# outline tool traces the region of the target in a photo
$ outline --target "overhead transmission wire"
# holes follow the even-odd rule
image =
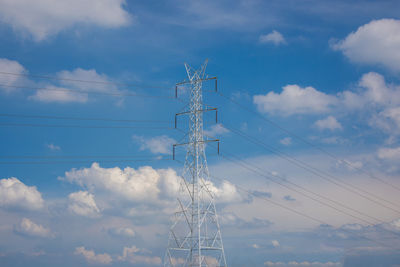
[[[161,95],[149,95],[134,93],[120,93],[124,91],[116,92],[105,92],[89,90],[75,90],[59,88],[38,87],[20,86],[8,85],[4,84],[0,84],[0,87],[6,87],[22,89],[33,90],[39,90],[54,91],[67,92],[77,94],[93,94],[100,95],[121,96],[135,97],[152,98],[160,98],[173,99],[177,99],[173,96]],[[178,98],[177,101],[181,101]]]
[[[259,195],[246,189],[245,188],[224,179],[211,175],[209,176],[221,182],[225,181],[234,186],[246,194],[265,201],[271,204],[284,209],[301,216],[308,219],[316,222],[323,225],[330,225],[329,223],[325,221],[312,216],[282,204],[268,198]],[[350,235],[355,236],[360,238],[382,246],[390,248],[397,251],[400,251],[400,249],[396,248],[393,248],[393,246],[389,245],[377,240],[369,238],[360,234],[355,233],[349,230],[341,228],[340,231],[344,232]]]
[[[335,200],[333,200],[318,193],[316,193],[302,186],[290,181],[287,179],[278,175],[273,174],[269,171],[271,175],[267,175],[263,172],[266,171],[253,164],[249,164],[242,159],[225,151],[223,152],[231,157],[226,156],[221,153],[220,156],[225,159],[233,162],[254,173],[267,179],[274,183],[286,188],[322,205],[326,206],[339,212],[354,218],[368,224],[373,224],[373,223],[362,218],[340,209],[327,203],[308,195],[303,192],[293,188],[291,186],[298,188],[308,193],[336,204],[345,208],[361,215],[372,219],[376,221],[385,223],[385,221],[369,215],[365,213],[343,204]],[[272,178],[276,178],[284,182],[284,183],[277,181]],[[292,185],[290,186],[286,185],[285,183]],[[231,159],[235,158],[236,160]]]
[[[172,123],[168,121],[158,120],[143,120],[121,119],[112,119],[108,118],[90,117],[78,117],[64,116],[42,115],[17,114],[11,113],[0,113],[0,117],[32,118],[43,119],[50,119],[69,120],[73,120],[94,121],[101,121],[118,122],[139,123],[168,123],[172,124]]]
[[[318,150],[327,155],[338,162],[344,163],[351,168],[364,173],[372,179],[379,181],[399,191],[400,191],[400,187],[397,186],[364,170],[347,161],[348,160],[343,160],[339,158],[333,154],[322,148],[308,141],[300,136],[285,128],[272,121],[251,109],[241,104],[230,97],[225,95],[220,92],[215,93],[219,95],[233,103],[239,107],[255,115],[260,118],[265,122],[286,133],[306,144]]]
[[[225,124],[224,123],[224,127],[246,140],[268,151],[273,153],[278,156],[299,167],[313,174],[319,178],[327,181],[335,185],[359,196],[383,207],[391,209],[391,208],[369,197],[372,196],[381,201],[383,201],[397,207],[400,207],[395,203],[385,199],[373,193],[353,185],[347,182],[340,180],[336,177],[330,174],[320,170],[300,160],[290,156],[288,154],[270,146],[269,146],[262,141],[239,130]],[[398,209],[396,212],[400,212]],[[364,194],[359,193],[363,192]]]
[[[210,177],[220,181],[220,182],[224,182],[225,181],[239,189],[247,194],[265,201],[276,206],[284,209],[296,214],[313,221],[323,225],[330,225],[329,223],[325,221],[292,208],[265,197],[263,197],[240,186],[224,179],[217,177],[213,175],[210,175]],[[341,229],[339,230],[349,234],[355,236],[382,246],[391,248],[392,249],[394,248],[393,247],[377,240],[371,239],[367,237],[353,232],[346,229]],[[178,162],[182,164],[184,163],[179,160],[176,159],[174,160]],[[400,249],[393,249],[395,250],[400,250]]]
[[[108,129],[106,128],[115,129],[149,129],[170,130],[174,130],[174,127],[161,126],[143,125],[92,125],[70,124],[56,124],[26,123],[4,122],[0,122],[0,127],[39,127],[62,128],[81,128]],[[170,123],[172,126],[172,122],[165,121],[147,120],[138,120],[120,119],[116,119],[93,117],[77,117],[63,116],[41,115],[14,114],[6,113],[0,113],[0,117],[10,117],[42,119],[68,120],[85,121],[101,121],[114,122],[137,123],[153,123],[157,124],[164,123]]]
[[[0,123],[0,127],[39,127],[60,128],[83,128],[104,129],[145,129],[166,130],[172,130],[176,129],[174,127],[170,127],[142,126],[129,126],[121,125],[117,126],[95,125],[72,125],[64,124],[66,125],[58,124],[44,124],[24,123]]]
[[[40,165],[44,164],[45,165],[66,164],[81,164],[97,162],[98,163],[110,163],[131,162],[140,162],[161,161],[169,161],[173,159],[153,158],[151,159],[131,159],[114,160],[86,161],[70,160],[72,161],[0,161],[0,165],[16,165],[20,164],[25,165]]]
[[[364,222],[368,224],[374,224],[369,221],[339,209],[333,206],[314,198],[307,195],[302,192],[275,181],[276,180],[270,180],[274,182],[280,184],[285,187],[317,202],[325,206],[327,206],[335,210],[352,217]],[[325,224],[329,225],[329,224],[319,219],[298,211],[296,210],[276,202],[269,199],[263,198],[267,201],[273,204],[291,211],[299,215],[303,216],[307,218],[315,221],[321,224]],[[345,207],[355,212],[380,222],[387,223],[384,221],[376,218],[348,207],[342,204]],[[356,235],[364,239],[375,243],[383,246],[393,248],[385,244],[376,240],[370,239],[368,237],[362,236],[355,234]],[[256,197],[261,197],[257,195],[246,190],[243,191]],[[396,235],[400,235],[400,233],[394,232],[390,230],[384,229],[385,230]],[[350,231],[344,230],[346,229],[341,229],[342,231],[347,232],[354,235],[354,233]],[[304,191],[314,193],[308,190],[303,188]],[[335,203],[339,203],[329,199],[325,197],[327,199]],[[289,182],[286,178],[282,178],[287,182]],[[182,162],[176,159],[174,159],[182,164]],[[210,176],[216,178],[221,181],[224,181],[213,176]],[[313,193],[319,196],[322,197],[320,194]],[[291,183],[293,185],[298,186],[297,184]],[[257,173],[260,175],[264,176],[263,174]],[[241,189],[238,185],[237,188]]]
[[[263,173],[260,173],[252,169],[247,168],[244,164],[240,164],[249,170],[253,171],[262,176],[288,189],[293,191],[321,204],[331,208],[337,211],[352,217],[361,221],[368,224],[373,224],[373,223],[362,218],[349,213],[329,204],[328,204],[306,194],[287,185],[276,181],[269,176],[266,176],[263,172],[264,170],[259,169],[256,165],[252,165]],[[355,209],[337,201],[324,196],[318,193],[316,193],[304,187],[294,183],[290,181],[285,178],[275,175],[270,172],[274,178],[277,178],[310,194],[326,200],[337,205],[345,208],[361,215],[382,223],[386,222],[382,220]],[[393,209],[373,200],[373,202],[392,210],[400,214],[400,211]],[[225,158],[231,160],[223,155],[221,156]]]
[[[265,178],[270,181],[305,197],[311,200],[329,208],[358,220],[369,225],[374,225],[374,223],[337,207],[320,200],[312,196],[308,195],[311,194],[322,199],[329,201],[334,204],[345,208],[351,211],[361,215],[372,219],[380,223],[386,223],[386,221],[382,220],[358,210],[341,203],[328,197],[322,195],[297,184],[286,179],[280,176],[271,174],[271,176],[265,175],[263,170],[254,165],[247,163],[243,160],[230,154],[230,157],[236,158],[236,160],[232,160],[232,159],[222,154],[220,154],[223,158],[233,162],[254,173]],[[400,235],[400,233],[395,232],[386,230],[397,235]],[[271,177],[277,178],[284,183],[279,182]],[[300,191],[294,188],[298,188],[304,191],[304,192]],[[285,183],[292,185],[290,186],[286,185]],[[309,193],[308,194],[304,193],[305,192]]]
[[[238,157],[224,151],[225,154],[228,154],[232,157],[236,158],[236,161],[222,154],[220,154],[223,158],[236,163],[240,165],[244,168],[253,172],[279,185],[299,194],[309,199],[322,205],[330,208],[336,211],[351,217],[367,224],[368,225],[374,225],[374,223],[370,221],[350,213],[346,211],[304,193],[305,192],[313,195],[331,202],[346,209],[356,213],[374,220],[381,223],[386,223],[386,221],[380,219],[369,215],[361,211],[355,209],[337,201],[329,198],[318,193],[316,193],[302,186],[290,181],[283,177],[276,175],[269,171],[271,173],[272,177],[264,174],[264,170],[255,165],[247,163],[242,159]],[[400,235],[400,233],[395,232],[387,229],[383,229],[386,231],[396,235]],[[291,185],[289,186],[274,179],[271,177],[277,178]],[[291,186],[298,188],[304,191],[304,192],[298,190],[291,187]],[[400,214],[399,211],[393,210],[396,212]],[[251,165],[253,167],[247,167]],[[211,146],[215,148],[212,144]],[[208,136],[206,137],[213,138]]]
[[[172,90],[175,88],[170,88],[158,86],[152,86],[142,85],[127,83],[123,83],[107,81],[86,80],[82,79],[64,78],[52,76],[42,75],[38,75],[26,73],[18,73],[6,72],[0,71],[0,74],[5,75],[17,76],[26,77],[41,78],[39,79],[55,80],[68,81],[84,83],[100,84],[107,85],[115,85],[131,87],[147,89],[152,89],[150,88],[159,89],[163,89]]]

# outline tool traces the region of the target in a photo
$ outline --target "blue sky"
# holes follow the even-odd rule
[[[397,266],[400,262],[398,235],[400,231],[399,179],[400,141],[400,5],[398,1],[257,1],[129,1],[117,0],[55,1],[0,0],[0,261],[2,266],[124,266],[161,266],[166,246],[171,215],[177,206],[175,199],[183,164],[171,160],[172,145],[184,137],[182,131],[173,129],[174,114],[183,109],[188,95],[182,90],[179,100],[174,99],[174,85],[186,78],[184,61],[197,68],[208,58],[207,75],[218,76],[219,94],[212,92],[213,82],[205,83],[204,101],[219,110],[219,124],[215,124],[213,114],[206,114],[204,127],[207,134],[221,139],[220,156],[212,145],[207,146],[208,161],[220,219],[228,266]],[[177,152],[177,158],[183,161],[185,152],[181,147]],[[178,128],[186,131],[187,121],[181,119]]]

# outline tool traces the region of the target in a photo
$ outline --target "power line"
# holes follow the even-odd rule
[[[172,122],[159,120],[141,120],[119,119],[102,118],[86,117],[76,117],[62,116],[40,115],[15,114],[5,113],[0,113],[0,117],[7,117],[28,118],[49,119],[71,120],[95,121],[103,121],[118,122],[122,122],[143,123],[170,123],[172,126]]]
[[[288,130],[274,122],[268,119],[260,114],[245,106],[239,103],[230,97],[226,96],[220,92],[216,92],[217,94],[221,96],[240,107],[241,108],[255,115],[271,125],[288,134],[306,144],[320,151],[339,162],[343,163],[350,167],[354,169],[362,172],[366,174],[371,178],[379,181],[399,191],[400,191],[400,187],[397,186],[385,180],[375,176],[359,167],[355,166],[349,162],[345,160],[340,159],[333,154],[318,146],[312,143],[301,137],[289,130]]]
[[[136,84],[122,83],[105,81],[85,80],[80,79],[64,78],[42,75],[38,75],[23,73],[2,72],[0,70],[0,74],[5,75],[17,76],[26,77],[30,77],[43,79],[54,80],[68,81],[84,83],[100,84],[111,85],[115,85],[133,87],[147,89],[163,89],[172,90],[175,88],[169,88],[157,86],[145,86]]]
[[[252,192],[238,185],[224,179],[214,176],[209,176],[211,177],[222,182],[226,181],[240,190],[256,198],[258,198],[265,201],[270,203],[276,206],[287,210],[291,212],[323,225],[330,225],[329,223],[322,220],[314,217],[282,204],[267,198],[263,197]],[[393,249],[393,247],[385,244],[381,242],[358,234],[345,229],[339,229],[342,231],[354,236],[360,237],[363,239],[380,245],[386,247]],[[394,250],[398,250],[400,249],[396,249]]]
[[[88,164],[96,162],[99,163],[111,163],[132,162],[139,162],[160,161],[169,161],[173,159],[164,159],[154,158],[152,159],[136,159],[128,160],[124,159],[120,160],[110,160],[90,161],[0,161],[0,165],[42,165],[42,164],[46,165],[67,164],[84,164],[88,163]]]
[[[4,84],[0,84],[0,87],[6,87],[22,89],[33,90],[41,90],[52,91],[67,92],[77,94],[95,94],[100,95],[121,96],[137,97],[150,98],[161,98],[172,99],[176,99],[176,98],[172,96],[160,95],[149,95],[133,93],[126,93],[108,92],[104,92],[88,90],[76,90],[57,88],[36,87],[20,86],[8,85]],[[182,101],[178,99],[177,99],[177,101]]]
[[[145,129],[166,130],[175,130],[175,128],[171,127],[163,127],[141,126],[113,126],[91,125],[76,125],[46,124],[42,124],[22,123],[0,123],[0,127],[40,127],[61,128],[84,128],[105,129]]]
[[[264,174],[262,170],[256,166],[245,162],[239,158],[230,154],[230,156],[236,158],[236,161],[231,159],[228,157],[221,154],[223,158],[233,162],[240,165],[244,168],[253,172],[269,180],[274,183],[286,188],[322,205],[326,206],[339,212],[354,218],[368,224],[374,224],[369,221],[343,210],[329,204],[306,194],[285,184],[275,180],[269,176]],[[321,195],[292,182],[284,178],[277,175],[271,175],[275,178],[277,178],[287,183],[308,193],[310,193],[316,196],[327,200],[338,205],[345,207],[345,208],[362,215],[373,219],[380,222],[384,222],[383,220],[376,218],[364,213],[340,203],[327,197]],[[254,167],[247,167],[252,166]],[[258,169],[259,171],[255,170]]]
[[[154,158],[154,156],[124,155],[0,155],[0,159],[52,159],[68,159],[87,158],[91,159],[98,158],[119,158],[119,159],[123,158],[127,159],[132,158]]]
[[[329,182],[337,186],[375,203],[384,207],[388,207],[374,200],[369,197],[370,195],[380,200],[388,203],[394,206],[398,207],[397,204],[380,197],[371,192],[362,189],[358,187],[344,181],[340,180],[336,177],[328,173],[322,171],[314,167],[283,152],[275,148],[269,146],[263,142],[237,129],[233,129],[232,127],[229,127],[224,124],[224,127],[236,134],[252,143],[257,145],[267,150],[297,166],[305,170],[306,170],[320,178]],[[353,190],[357,190],[366,194],[365,195]],[[343,184],[347,186],[343,186]]]

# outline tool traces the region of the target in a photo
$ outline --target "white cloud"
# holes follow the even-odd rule
[[[303,114],[324,113],[329,111],[338,101],[335,96],[328,95],[311,87],[302,88],[297,85],[285,85],[281,93],[269,92],[265,95],[254,95],[253,100],[256,105],[260,113],[279,113],[280,115],[287,116],[295,114]]]
[[[397,161],[399,161],[400,159],[400,147],[395,147],[397,148],[380,148],[378,151],[378,158],[386,160]]]
[[[69,199],[68,210],[73,213],[79,215],[93,218],[98,217],[100,216],[100,212],[99,208],[98,208],[94,198],[94,195],[86,191],[80,191],[69,194],[68,199]]]
[[[315,125],[318,129],[323,130],[327,129],[332,131],[335,130],[340,130],[342,129],[342,125],[337,121],[335,117],[331,116],[329,116],[324,119],[318,120],[315,123]]]
[[[333,45],[333,49],[342,51],[344,55],[348,57],[352,61],[357,63],[374,64],[382,65],[389,69],[397,72],[400,71],[400,53],[398,52],[400,49],[400,20],[390,19],[382,19],[380,20],[374,20],[358,28],[357,31],[351,33],[343,40]]]
[[[118,92],[117,87],[110,79],[107,75],[98,73],[95,69],[87,69],[77,68],[69,72],[66,70],[58,72],[56,76],[60,79],[60,83],[64,86],[70,87],[80,90],[84,91],[99,92]],[[78,82],[72,80],[89,81],[95,81],[93,82]]]
[[[117,167],[111,168],[101,168],[98,163],[93,163],[90,168],[74,169],[65,173],[65,180],[78,184],[83,187],[87,188],[91,191],[107,192],[126,200],[138,202],[157,202],[160,195],[167,197],[175,196],[179,190],[180,178],[173,169],[162,169],[156,170],[149,166],[140,167],[137,170],[129,167],[122,169]]]
[[[45,145],[48,146],[46,147],[53,151],[57,151],[61,150],[61,147],[53,144],[54,143],[50,143],[50,144]]]
[[[0,20],[11,25],[15,30],[29,33],[37,42],[46,39],[49,35],[54,35],[61,31],[72,27],[79,24],[93,25],[108,28],[114,28],[128,25],[131,20],[130,15],[123,8],[125,0],[88,0],[84,1],[78,0],[63,1],[41,0],[32,1],[28,0],[4,0],[0,2]]]
[[[109,78],[104,74],[97,73],[96,70],[92,69],[84,70],[86,69],[77,68],[72,71],[59,71],[56,75],[59,85],[55,86],[50,84],[44,86],[44,89],[40,89],[32,96],[30,98],[38,101],[47,102],[69,103],[71,102],[82,103],[86,103],[89,99],[88,93],[92,92],[105,93],[117,93],[119,92],[115,84],[112,84]],[[79,81],[95,81],[96,83],[77,82]]]
[[[92,192],[97,192],[96,196],[103,194],[110,198],[110,194],[117,199],[149,204],[166,205],[178,195],[181,179],[173,169],[154,169],[150,166],[146,166],[135,169],[128,167],[121,169],[117,167],[111,168],[101,168],[98,163],[93,163],[90,168],[74,169],[65,173],[65,178],[60,179],[75,183],[87,189]],[[242,199],[235,186],[225,181],[218,187],[211,182],[207,182],[208,189],[214,193],[218,202],[227,202],[238,201]]]
[[[280,244],[277,240],[272,240],[271,242],[273,247],[277,248],[278,246],[279,248]]]
[[[211,181],[204,181],[204,183],[207,187],[214,195],[214,198],[215,196],[217,202],[224,203],[228,203],[240,201],[242,200],[242,196],[238,193],[236,186],[235,186],[227,181],[224,180],[219,188],[214,185]]]
[[[51,230],[41,225],[37,224],[30,220],[26,218],[23,218],[20,223],[21,224],[16,225],[14,229],[17,233],[29,236],[35,237],[39,237],[46,238],[54,236],[51,232]]]
[[[131,246],[133,247],[125,247],[123,248],[123,252],[121,256],[118,256],[118,260],[122,261],[126,261],[133,264],[137,264],[156,265],[161,265],[161,258],[156,256],[155,257],[137,254],[143,251],[135,246]]]
[[[111,235],[125,237],[134,237],[136,235],[134,230],[132,228],[126,227],[116,227],[118,228],[113,228],[109,229],[109,232]]]
[[[217,135],[221,135],[229,132],[229,130],[225,128],[222,124],[218,123],[219,124],[212,125],[209,130],[204,130],[204,134],[208,135],[209,137],[213,137],[214,139]]]
[[[77,247],[75,250],[74,254],[77,255],[81,255],[85,258],[88,263],[93,264],[110,264],[112,261],[112,259],[110,255],[106,253],[102,254],[94,254],[96,253],[92,250],[86,250],[85,247],[81,246],[83,247]]]
[[[341,263],[337,262],[326,262],[324,263],[320,262],[316,262],[302,261],[304,262],[291,261],[286,263],[284,262],[274,262],[268,261],[263,263],[265,264],[263,265],[270,267],[316,267],[341,267],[342,265]]]
[[[73,102],[82,103],[86,103],[88,99],[88,95],[87,94],[77,93],[72,92],[68,89],[66,88],[62,88],[54,86],[46,86],[46,88],[37,90],[35,94],[31,96],[30,95],[30,99],[43,102],[47,102],[68,103]]]
[[[176,142],[176,140],[165,135],[153,137],[151,138],[145,138],[141,136],[137,136],[135,135],[131,137],[133,138],[133,140],[140,144],[140,150],[150,150],[151,153],[156,154],[171,154],[172,152],[172,147]]]
[[[400,135],[400,85],[392,84],[387,83],[382,75],[374,72],[370,72],[363,75],[360,79],[357,88],[353,91],[341,91],[334,95],[325,93],[317,90],[311,87],[302,88],[297,85],[288,85],[284,87],[281,93],[276,93],[271,91],[264,95],[257,95],[253,96],[253,101],[259,112],[284,116],[288,116],[298,114],[319,114],[332,112],[339,113],[351,114],[355,112],[360,112],[360,118],[370,126],[381,130],[389,135],[389,141],[393,142],[396,136]],[[332,117],[318,123],[322,128],[335,129],[340,129],[341,125]],[[325,142],[333,143],[339,141],[331,139]]]
[[[282,139],[280,141],[281,145],[282,144],[286,146],[287,146],[291,145],[292,141],[293,140],[289,137],[286,137]]]
[[[10,208],[20,208],[32,210],[38,210],[44,207],[44,203],[41,194],[36,188],[35,186],[27,186],[18,179],[14,177],[3,179],[0,180],[0,206]]]
[[[93,69],[84,70],[86,69],[77,68],[71,71],[61,71],[55,74],[56,80],[39,83],[20,75],[27,72],[21,64],[16,61],[0,58],[0,72],[14,73],[16,75],[0,74],[0,89],[6,92],[11,92],[16,90],[18,88],[8,87],[13,85],[22,87],[27,84],[31,85],[34,84],[38,88],[33,95],[29,96],[29,98],[37,101],[51,103],[51,102],[62,103],[86,103],[89,99],[88,93],[108,93],[113,94],[117,97],[120,92],[116,86],[107,75],[98,73]],[[86,81],[94,81],[92,82],[84,82]]]
[[[260,43],[271,43],[275,45],[285,44],[286,42],[286,41],[282,34],[279,32],[275,30],[274,30],[270,33],[265,35],[261,35],[259,38]]]
[[[278,113],[282,115],[305,114],[318,114],[330,111],[344,110],[348,111],[364,109],[368,105],[375,107],[388,107],[400,104],[400,87],[395,85],[387,84],[383,76],[374,72],[370,72],[363,75],[359,81],[357,91],[343,91],[333,95],[327,94],[312,87],[307,87],[303,88],[297,85],[285,85],[281,93],[269,92],[265,95],[257,95],[253,96],[253,101],[256,105],[259,111],[263,113]]]
[[[17,74],[16,75],[12,75],[0,74],[0,89],[4,91],[5,92],[10,92],[16,90],[16,88],[10,87],[6,87],[8,86],[17,85],[17,82],[20,82],[24,80],[20,75],[26,72],[25,68],[19,63],[17,61],[9,60],[4,58],[0,58],[0,72],[13,73]]]

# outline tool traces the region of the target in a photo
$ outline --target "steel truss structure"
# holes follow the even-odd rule
[[[207,60],[198,70],[192,69],[189,65],[185,64],[186,71],[189,80],[180,84],[186,83],[190,85],[190,97],[189,110],[178,114],[187,114],[189,117],[189,128],[188,139],[186,143],[174,145],[174,152],[177,145],[186,145],[187,149],[180,189],[180,194],[178,198],[178,209],[174,216],[168,239],[168,246],[164,261],[164,266],[169,266],[226,267],[226,261],[221,234],[220,226],[218,220],[214,199],[214,194],[210,188],[209,173],[205,151],[205,143],[220,140],[205,140],[203,132],[203,112],[210,110],[217,110],[208,108],[203,104],[202,89],[202,82],[206,80],[215,79],[206,77],[205,72],[207,65]]]

